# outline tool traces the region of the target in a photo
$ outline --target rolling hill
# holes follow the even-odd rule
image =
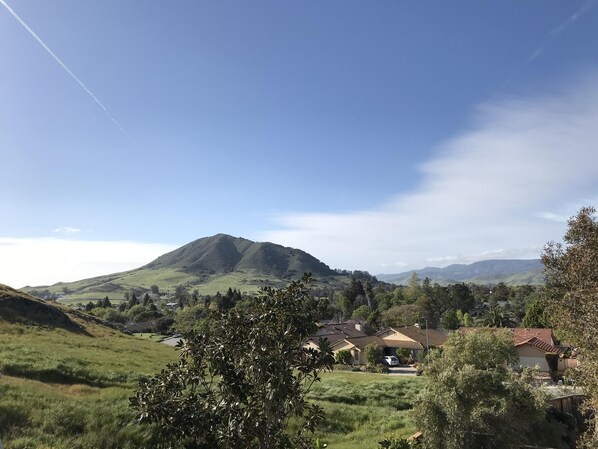
[[[339,286],[348,283],[348,277],[339,274],[311,255],[301,250],[267,242],[257,242],[224,234],[219,234],[196,240],[168,253],[137,269],[68,283],[59,283],[49,287],[26,287],[24,291],[47,289],[53,293],[61,293],[67,290],[67,302],[79,302],[99,299],[108,296],[110,300],[121,300],[125,292],[132,290],[142,293],[149,290],[152,285],[157,285],[161,291],[169,291],[173,293],[177,285],[184,284],[191,290],[196,289],[202,294],[214,294],[218,291],[224,292],[230,287],[246,292],[254,292],[265,286],[282,287],[291,280],[300,278],[305,272],[311,272],[320,283]]]
[[[538,285],[544,283],[543,266],[539,259],[530,260],[491,260],[476,262],[468,265],[464,264],[455,264],[442,268],[429,267],[418,270],[413,270],[397,274],[381,274],[376,276],[379,280],[392,283],[406,285],[414,271],[422,279],[428,277],[432,283],[438,283],[442,285],[459,282],[468,282],[482,284],[496,284],[502,281],[508,285],[520,285],[527,284]]]

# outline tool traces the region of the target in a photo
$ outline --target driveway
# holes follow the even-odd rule
[[[416,376],[416,368],[413,367],[408,365],[401,365],[397,367],[389,367],[390,373],[388,374],[396,375]]]

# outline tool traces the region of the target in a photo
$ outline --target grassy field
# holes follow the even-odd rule
[[[140,378],[159,372],[165,365],[178,359],[177,351],[169,346],[156,342],[156,334],[127,335],[85,314],[54,306],[0,286],[0,438],[8,449],[126,449],[152,447],[152,428],[135,423],[135,412],[129,405],[129,398],[133,395]],[[421,387],[421,379],[375,374],[340,372],[324,373],[322,382],[314,385],[308,399],[323,406],[328,418],[317,435],[329,444],[330,449],[376,448],[378,441],[388,434],[407,436],[416,431],[408,413],[416,393]]]
[[[152,285],[158,285],[161,291],[173,294],[177,285],[183,284],[187,285],[190,291],[197,289],[201,295],[213,295],[217,292],[225,293],[229,287],[237,289],[242,292],[253,293],[265,286],[280,287],[286,286],[289,280],[257,272],[253,270],[241,270],[223,274],[207,275],[203,277],[168,268],[159,268],[151,269],[147,268],[118,273],[85,280],[48,287],[49,292],[61,294],[66,285],[71,291],[61,303],[69,304],[84,303],[101,299],[107,296],[112,302],[117,302],[123,299],[126,291],[139,288],[149,290]],[[339,286],[348,283],[347,279],[339,277],[334,280]],[[33,288],[24,288],[23,291],[31,291]],[[325,279],[321,285],[325,285]]]
[[[132,394],[140,376],[153,374],[170,362],[177,360],[177,352],[168,346],[130,336],[92,322],[79,321],[85,332],[77,332],[11,323],[0,320],[0,436],[7,449],[37,449],[132,448],[147,440],[148,429],[133,424],[135,412],[128,406],[128,399]]]
[[[315,385],[309,396],[310,400],[324,407],[326,415],[326,421],[317,434],[323,442],[329,443],[329,449],[374,449],[378,447],[377,442],[389,435],[407,438],[416,432],[415,424],[411,420],[409,414],[415,396],[423,386],[423,378],[346,372],[324,373],[322,382]]]
[[[133,394],[139,375],[151,375],[177,358],[176,350],[149,339],[129,336],[99,326],[87,324],[89,336],[62,330],[53,330],[0,322],[0,427],[0,436],[7,449],[55,449],[140,448],[152,429],[134,424],[134,411],[128,406],[128,398]],[[360,449],[377,448],[377,441],[388,434],[408,436],[416,430],[408,413],[413,397],[421,386],[421,379],[395,376],[342,372],[325,373],[322,382],[314,386],[309,399],[325,407],[327,419],[317,435],[333,449]]]

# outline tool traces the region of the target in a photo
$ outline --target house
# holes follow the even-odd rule
[[[425,330],[415,326],[385,329],[372,336],[367,336],[363,329],[363,322],[359,320],[350,320],[343,323],[330,323],[320,325],[318,332],[308,340],[306,347],[319,348],[319,338],[327,338],[331,345],[331,348],[335,354],[342,349],[350,351],[356,364],[366,364],[364,349],[370,344],[374,344],[382,348],[384,355],[396,355],[397,349],[409,349],[415,360],[429,348],[441,347],[446,339],[446,335],[440,331],[432,329]]]
[[[540,372],[549,372],[550,370],[546,357],[546,353],[551,353],[562,354],[563,350],[556,346],[554,336],[551,329],[537,328],[508,328],[507,330],[512,333],[513,341],[519,357],[519,365],[526,367],[538,367]],[[476,328],[462,328],[461,331],[465,332],[469,332]],[[559,366],[564,365],[560,361]]]
[[[519,357],[520,365],[530,367],[539,367],[539,371],[546,372],[550,371],[546,357],[546,353],[554,353],[561,354],[563,351],[555,345],[554,337],[551,329],[531,328],[514,328],[509,330],[513,333],[513,340]]]
[[[308,347],[319,348],[319,338],[327,338],[331,345],[346,338],[360,337],[367,336],[363,329],[365,324],[360,320],[349,320],[341,323],[323,323],[318,326],[318,331],[310,338],[305,346]]]
[[[373,344],[384,348],[384,340],[376,336],[371,336],[363,335],[365,336],[349,337],[338,340],[330,346],[335,354],[342,350],[349,350],[353,358],[353,363],[363,365],[367,363],[365,355],[365,350],[366,346]]]
[[[385,329],[375,334],[383,340],[384,355],[396,355],[398,349],[405,349],[410,350],[413,358],[417,360],[421,358],[425,351],[431,348],[441,347],[448,336],[443,332],[435,329],[422,329],[418,326],[407,326]]]

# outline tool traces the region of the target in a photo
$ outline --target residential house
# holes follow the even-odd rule
[[[398,349],[406,349],[411,351],[412,357],[416,360],[421,359],[427,349],[441,347],[444,343],[447,337],[445,332],[435,329],[423,329],[418,326],[406,326],[404,327],[396,327],[385,329],[375,334],[383,340],[384,355],[396,355]]]
[[[328,339],[335,354],[342,349],[350,351],[356,364],[366,364],[364,349],[367,345],[374,344],[382,348],[384,355],[396,355],[397,349],[402,348],[409,349],[414,359],[419,359],[426,349],[442,346],[447,335],[440,331],[432,329],[427,330],[414,326],[386,329],[372,336],[366,335],[363,329],[363,322],[359,320],[352,320],[342,323],[331,323],[321,325],[317,333],[309,339],[306,347],[319,348],[319,339],[324,337]]]
[[[363,335],[365,336],[352,337],[348,337],[337,341],[332,345],[332,349],[335,355],[338,351],[345,350],[349,350],[353,358],[353,363],[360,365],[363,365],[367,363],[365,355],[365,350],[366,346],[373,344],[384,348],[384,341],[380,337]]]
[[[513,341],[519,357],[519,365],[526,367],[538,367],[540,372],[549,372],[550,370],[546,358],[546,353],[552,353],[563,354],[562,348],[556,346],[554,336],[551,329],[537,328],[509,328],[508,331],[512,333]],[[462,328],[461,332],[469,332],[476,328]],[[561,361],[558,365],[565,365]]]
[[[346,338],[360,337],[367,336],[363,329],[364,323],[360,320],[350,320],[340,323],[324,323],[320,324],[317,332],[307,342],[306,347],[319,348],[319,338],[327,338],[331,345]]]

